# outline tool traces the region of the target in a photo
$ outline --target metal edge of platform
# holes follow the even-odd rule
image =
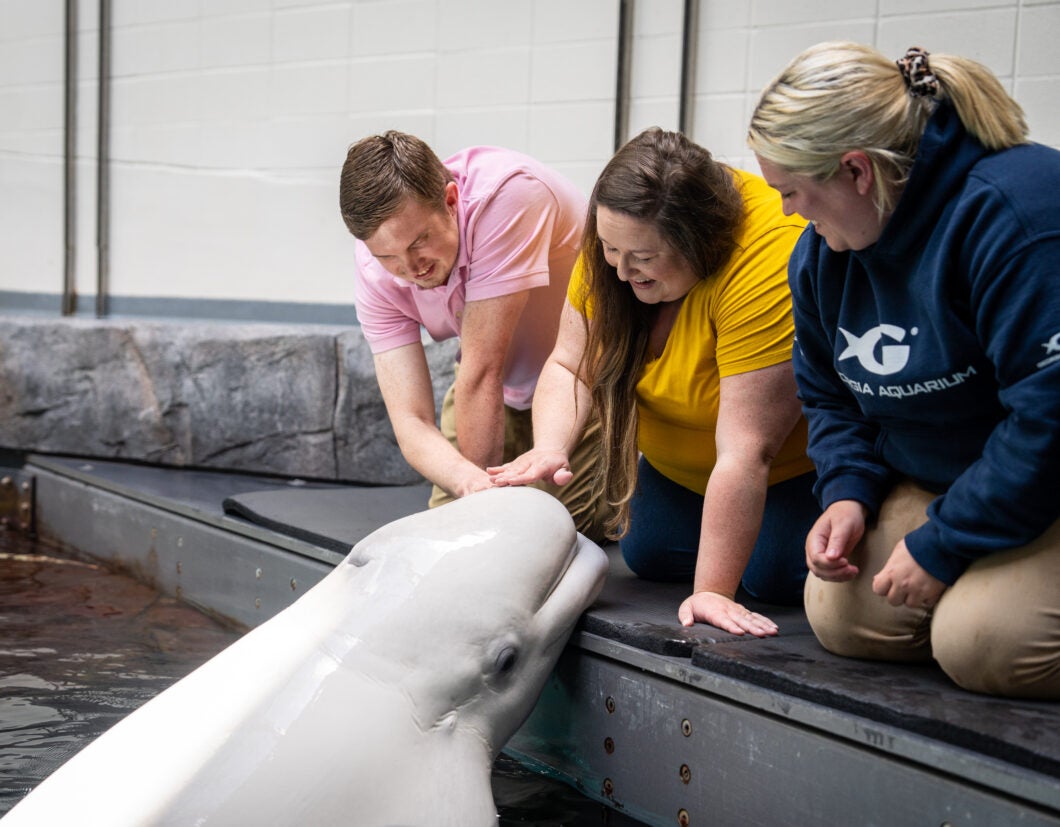
[[[74,478],[35,467],[37,490],[37,534],[47,541],[56,542],[110,564],[170,596],[174,596],[243,631],[258,625],[284,609],[329,572],[343,556],[321,550],[322,554],[299,554],[284,537],[268,543],[249,533],[167,509]],[[337,558],[324,563],[322,556]]]
[[[653,654],[586,632],[577,632],[570,642],[571,646],[661,679],[673,686],[672,696],[688,693],[708,695],[763,716],[787,722],[794,726],[835,738],[889,758],[922,766],[927,773],[940,774],[1000,794],[1005,798],[1022,801],[1052,811],[1050,823],[1060,824],[1060,780],[971,751],[885,724],[788,695],[744,681],[696,667],[684,659]]]
[[[798,722],[786,715],[772,715],[733,700],[727,693],[700,691],[609,657],[567,648],[531,716],[505,748],[510,755],[533,768],[571,784],[585,794],[653,827],[708,824],[927,824],[968,827],[1059,824],[1058,813],[952,774]],[[728,682],[720,679],[716,688],[734,689]]]
[[[46,472],[56,476],[78,481],[93,488],[110,492],[116,495],[151,506],[160,510],[177,514],[195,522],[210,525],[223,531],[243,536],[252,540],[289,551],[301,556],[333,566],[344,559],[344,555],[298,539],[275,532],[238,518],[225,515],[215,515],[203,510],[196,509],[169,498],[112,481],[93,473],[91,461],[85,461],[86,469],[81,469],[70,464],[39,455],[30,455],[24,469],[28,473]]]
[[[26,466],[38,477],[38,518],[43,534],[99,558],[110,560],[165,592],[247,628],[254,626],[286,607],[341,560],[343,556],[248,524],[179,507],[156,496],[105,484],[89,473],[73,473],[65,465],[55,474],[45,462],[33,461]],[[1060,783],[1049,778],[967,751],[692,666],[687,660],[657,655],[581,631],[571,639],[570,651],[580,650],[634,674],[643,673],[661,679],[667,698],[702,696],[760,716],[765,720],[879,755],[882,759],[915,765],[928,776],[968,785],[973,798],[984,792],[1007,802],[1024,824],[1060,824],[1060,818],[1037,808],[1060,814]],[[509,752],[534,764],[546,765],[538,756],[514,746]],[[650,823],[674,824],[673,812],[656,822],[650,813],[637,811],[635,816]],[[602,788],[585,793],[612,805],[617,801]],[[561,766],[550,772],[580,788]],[[216,564],[220,556],[233,561],[222,573]]]

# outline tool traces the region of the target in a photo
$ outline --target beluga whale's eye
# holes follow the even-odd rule
[[[495,669],[497,674],[507,674],[513,670],[518,660],[518,652],[516,648],[511,646],[505,646],[497,655],[495,661]]]

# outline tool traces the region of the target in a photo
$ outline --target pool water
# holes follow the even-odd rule
[[[89,559],[0,528],[0,816],[89,741],[236,640],[238,633],[196,610]],[[565,784],[530,772],[502,755],[494,768],[493,784],[502,826],[562,827],[568,825],[635,825],[617,813],[585,798]]]

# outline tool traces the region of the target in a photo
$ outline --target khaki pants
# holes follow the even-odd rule
[[[573,479],[563,487],[544,482],[534,483],[533,487],[546,491],[561,501],[572,516],[577,530],[593,541],[600,542],[604,539],[604,527],[609,511],[602,497],[592,498],[590,488],[593,474],[600,455],[600,427],[597,419],[591,418],[581,439],[570,458]],[[520,411],[505,406],[505,433],[503,462],[511,461],[533,447],[532,415],[530,410]],[[450,443],[457,447],[454,382],[449,388],[444,398],[440,419],[440,430]],[[435,485],[429,503],[431,509],[456,498]]]
[[[933,611],[891,605],[870,590],[873,576],[882,568],[898,540],[927,521],[926,510],[935,495],[905,481],[894,489],[882,506],[877,524],[870,528],[849,559],[861,569],[856,579],[844,583],[826,582],[811,574],[807,579],[805,591],[806,614],[817,637],[826,649],[839,655],[889,661],[922,661],[934,658],[954,682],[970,691],[1013,697],[1060,699],[1060,520],[1027,546],[989,555],[974,562],[943,595]]]

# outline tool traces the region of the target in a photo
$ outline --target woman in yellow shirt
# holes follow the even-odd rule
[[[693,581],[693,592],[677,610],[681,623],[707,622],[736,634],[775,635],[776,624],[735,601],[740,584],[751,596],[770,603],[800,603],[806,570],[802,539],[820,512],[812,493],[815,474],[805,453],[806,437],[791,366],[793,327],[786,271],[788,257],[805,224],[783,215],[779,197],[757,176],[729,169],[682,135],[651,128],[629,142],[609,162],[593,189],[579,263],[572,276],[555,349],[541,374],[533,402],[534,449],[502,467],[490,470],[495,485],[520,484],[547,478],[561,485],[570,478],[569,457],[591,409],[600,413],[603,447],[597,482],[616,512],[608,528],[632,570],[645,579]]]

